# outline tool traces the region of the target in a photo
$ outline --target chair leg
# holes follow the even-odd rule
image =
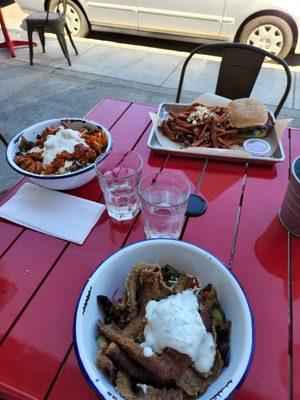
[[[28,37],[29,47],[30,61],[30,65],[33,65],[33,31],[30,25],[29,27],[27,23],[27,29]]]
[[[65,27],[65,28],[67,32],[69,39],[73,48],[74,48],[76,55],[78,55],[78,51],[74,43],[71,32],[66,22]]]
[[[42,27],[37,29],[38,31],[39,36],[43,51],[44,54],[45,52],[45,41],[44,28]]]
[[[67,58],[69,66],[71,66],[71,63],[70,58],[68,52],[67,45],[65,39],[64,34],[57,32],[56,35],[64,55],[65,55],[66,59]]]

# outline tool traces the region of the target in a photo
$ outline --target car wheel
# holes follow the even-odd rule
[[[243,28],[239,40],[240,42],[252,45],[268,51],[284,59],[289,53],[293,44],[293,36],[292,29],[286,21],[276,16],[262,16],[249,21]]]
[[[74,2],[72,0],[68,0],[67,2],[66,17],[66,21],[69,28],[73,36],[82,37],[86,37],[89,32],[89,25],[85,16],[83,12],[79,6]],[[59,0],[52,0],[50,4],[50,11],[57,11],[58,7]],[[61,12],[63,11],[63,7],[61,3],[59,6]]]

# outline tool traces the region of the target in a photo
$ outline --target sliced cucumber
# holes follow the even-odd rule
[[[105,336],[101,334],[99,334],[96,338],[96,340],[99,350],[105,350],[107,348],[108,344],[107,340]]]
[[[226,323],[226,318],[224,314],[220,309],[215,307],[215,308],[212,309],[211,315],[213,319],[214,320],[219,321],[223,323]]]

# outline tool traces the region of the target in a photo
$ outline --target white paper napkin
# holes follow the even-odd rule
[[[82,244],[102,214],[105,209],[104,205],[59,192],[29,183],[25,183],[12,198],[0,207],[0,217],[40,232],[79,244]]]

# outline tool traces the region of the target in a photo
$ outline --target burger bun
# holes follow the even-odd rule
[[[242,98],[231,101],[228,105],[228,113],[230,124],[233,128],[243,128],[259,126],[266,124],[269,118],[267,109],[263,104],[258,101],[254,99],[246,98]]]

